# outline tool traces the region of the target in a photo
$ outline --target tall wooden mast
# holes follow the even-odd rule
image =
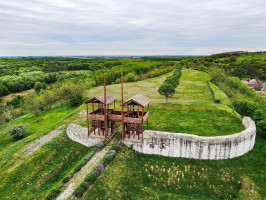
[[[104,132],[106,138],[107,136],[107,130],[108,132],[107,127],[107,119],[106,104],[106,76],[104,72],[104,119],[105,133]]]
[[[125,138],[124,125],[124,109],[123,102],[124,104],[123,99],[123,74],[121,71],[121,99],[122,103],[121,101],[122,105],[121,103],[122,107],[122,138],[124,139]]]

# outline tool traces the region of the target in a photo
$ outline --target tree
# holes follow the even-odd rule
[[[9,129],[9,133],[12,138],[16,140],[17,140],[21,139],[25,137],[26,130],[26,126],[25,126],[21,124],[19,125],[14,125],[10,131]]]
[[[134,82],[138,80],[138,76],[134,73],[130,72],[131,73],[126,74],[125,78],[125,82]]]
[[[43,88],[43,84],[40,82],[36,82],[34,88],[37,93],[39,93],[42,88]]]
[[[163,83],[159,88],[158,91],[160,95],[164,95],[166,98],[166,103],[168,103],[168,98],[173,96],[173,95],[175,91],[175,87],[172,85],[167,83]]]

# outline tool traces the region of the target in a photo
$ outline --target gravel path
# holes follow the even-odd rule
[[[63,191],[57,198],[57,200],[64,200],[70,197],[76,188],[84,181],[87,176],[95,167],[103,158],[105,154],[107,154],[110,150],[112,146],[116,141],[114,137],[108,144],[108,145],[94,155],[90,161],[71,179],[66,187]]]
[[[62,133],[65,127],[64,123],[63,125],[59,126],[57,129],[52,131],[48,134],[47,134],[40,138],[36,140],[31,143],[26,147],[22,150],[25,153],[21,156],[23,157],[27,157],[25,156],[31,155],[37,150],[45,143],[50,141],[54,138],[58,136],[58,135]]]

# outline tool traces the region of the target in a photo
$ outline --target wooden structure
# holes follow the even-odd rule
[[[141,133],[142,137],[142,141],[143,139],[143,129],[144,123],[147,119],[147,130],[148,128],[148,123],[149,111],[148,113],[149,107],[149,103],[152,101],[145,96],[141,94],[138,94],[131,98],[130,98],[120,105],[127,110],[125,111],[124,112],[124,118],[123,135],[123,139],[126,138],[126,133],[128,138],[130,138],[130,135],[133,135],[134,140],[136,135],[139,140],[140,138],[139,136]],[[145,108],[147,108],[146,110],[145,112]]]
[[[123,139],[127,138],[140,139],[140,134],[143,141],[143,129],[144,123],[147,119],[147,130],[148,128],[148,121],[149,113],[148,111],[151,100],[141,94],[136,95],[133,97],[128,99],[127,101],[123,102],[123,74],[121,74],[121,89],[122,101],[121,108],[122,106],[122,111],[115,110],[115,104],[116,98],[110,94],[106,92],[106,80],[104,74],[104,94],[99,95],[91,99],[86,102],[87,108],[87,114],[88,134],[89,137],[90,133],[90,126],[89,120],[92,120],[91,125],[94,129],[94,135],[96,135],[96,127],[97,129],[98,135],[103,135],[108,138],[109,133],[107,131],[111,129],[112,134],[115,130],[115,122],[122,122],[122,133]],[[114,102],[114,109],[109,109],[109,104]],[[92,112],[89,113],[88,106],[92,106]]]
[[[106,138],[109,134],[108,131],[111,127],[111,133],[113,133],[115,129],[115,122],[108,119],[108,114],[114,109],[109,109],[109,107],[110,103],[114,102],[114,107],[115,109],[115,104],[116,98],[112,95],[108,93],[106,93],[106,99],[104,94],[99,95],[95,97],[94,97],[86,102],[87,108],[87,117],[88,131],[88,135],[90,135],[90,129],[89,120],[91,120],[91,126],[93,127],[94,131],[93,131],[95,136],[96,134],[96,127],[97,129],[97,134],[100,135],[104,135]],[[88,113],[88,106],[92,106],[92,112]]]

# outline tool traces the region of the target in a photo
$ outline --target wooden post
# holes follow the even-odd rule
[[[142,106],[142,142],[143,140],[143,123],[144,125],[143,118],[143,112],[144,108]]]
[[[149,126],[149,125],[148,121],[149,117],[147,119],[147,131]],[[148,113],[149,111],[149,103],[148,105]]]
[[[87,123],[88,133],[88,137],[90,134],[89,124],[88,115],[88,104],[86,104],[87,106]]]
[[[123,102],[124,104],[123,99],[123,74],[121,71],[121,94],[122,108],[122,139],[126,138],[125,137],[124,122],[124,109]]]
[[[106,76],[104,72],[104,119],[105,133],[105,137],[107,137],[107,120],[106,105]]]
[[[137,118],[139,118],[139,105],[137,108]],[[138,140],[139,138],[139,125],[138,127],[137,133],[138,135]]]

